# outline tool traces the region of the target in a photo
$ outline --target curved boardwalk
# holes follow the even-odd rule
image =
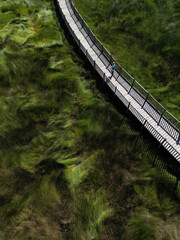
[[[82,18],[74,6],[71,0],[55,0],[60,13],[66,24],[72,36],[80,48],[94,68],[103,79],[104,81],[114,93],[127,108],[138,120],[142,125],[143,128],[147,129],[152,136],[159,142],[159,146],[164,147],[180,164],[180,122],[176,119],[161,105],[131,76],[116,62],[110,54],[94,35]],[[113,76],[111,79],[111,70],[113,60],[116,64],[116,68]]]

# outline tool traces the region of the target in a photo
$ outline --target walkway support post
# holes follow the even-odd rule
[[[116,95],[117,87],[116,85],[113,96],[113,101]]]
[[[104,89],[105,78],[105,74],[104,72],[102,80],[103,82],[103,83],[102,85]]]
[[[127,114],[129,110],[131,102],[129,102],[127,107],[126,110],[125,114]]]
[[[154,168],[155,162],[157,157],[158,151],[163,144],[166,140],[165,138],[159,145],[157,148],[157,150],[153,161],[152,165]]]
[[[118,128],[119,128],[119,130],[122,125],[127,114],[129,110],[130,104],[130,102],[129,102],[124,115],[123,116],[123,117]],[[118,131],[116,131],[115,133],[115,137],[116,135]]]
[[[136,138],[134,146],[135,148],[138,141],[143,130],[145,125],[147,122],[147,120],[145,120],[143,124],[141,126],[138,136]]]
[[[125,118],[128,113],[129,109],[131,103],[129,102],[125,112],[119,126],[119,129],[123,123]]]
[[[95,67],[96,63],[97,62],[93,61],[93,71],[95,74]]]
[[[179,180],[177,176],[175,186],[175,191],[178,187]]]
[[[79,53],[81,49],[80,48],[81,44],[80,39],[78,41]]]

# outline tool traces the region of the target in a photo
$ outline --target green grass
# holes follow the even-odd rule
[[[122,117],[105,99],[96,88],[95,80],[89,71],[83,67],[83,60],[78,58],[72,47],[65,41],[63,30],[59,29],[53,15],[53,1],[18,0],[14,1],[9,0],[0,2],[0,18],[3,28],[0,32],[1,45],[0,58],[0,113],[0,238],[11,240],[41,239],[48,240],[73,239],[77,240],[108,239],[141,239],[152,236],[156,239],[172,239],[179,236],[179,206],[178,199],[174,192],[170,195],[168,189],[172,189],[174,185],[171,181],[151,167],[149,151],[145,149],[140,140],[135,151],[134,142],[138,133],[130,127],[127,120],[119,127]],[[155,219],[158,225],[153,224]]]
[[[179,60],[180,48],[179,41],[180,37],[179,14],[178,1],[168,1],[164,2],[151,0],[147,1],[138,1],[134,0],[128,3],[124,1],[107,1],[109,0],[102,1],[96,0],[92,1],[88,0],[73,0],[78,9],[93,31],[120,64],[144,87],[166,108],[177,118],[179,119],[180,107],[179,103],[180,75]]]

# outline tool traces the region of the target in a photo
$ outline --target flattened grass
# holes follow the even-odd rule
[[[143,155],[139,149],[134,155],[132,151],[137,134],[124,123],[120,129],[118,125],[123,118],[114,108],[107,103],[94,87],[93,92],[89,86],[96,83],[81,65],[81,61],[75,57],[71,47],[63,40],[62,33],[56,25],[51,9],[51,1],[33,1],[11,0],[0,2],[0,11],[10,16],[15,15],[14,19],[3,20],[4,26],[0,33],[1,39],[0,66],[1,70],[0,93],[0,198],[0,236],[4,239],[22,240],[30,238],[34,240],[39,239],[47,240],[68,239],[112,239],[111,230],[116,228],[117,239],[124,236],[134,239],[134,235],[142,237],[148,234],[149,228],[155,234],[160,228],[146,226],[151,222],[144,218],[148,212],[152,212],[152,219],[156,217],[163,227],[164,221],[160,214],[164,211],[169,217],[169,224],[174,227],[171,235],[178,231],[177,221],[179,208],[175,201],[167,197],[165,191],[161,196],[161,187],[156,193],[157,181],[161,185],[160,179],[153,182],[153,178],[156,173],[148,173],[149,167],[139,172],[135,171],[138,164],[142,164]],[[117,203],[122,207],[122,211],[118,211]],[[158,214],[154,216],[154,209],[158,209]],[[138,225],[144,221],[143,229]],[[159,208],[160,203],[164,205],[164,209]],[[142,185],[142,177],[147,184]],[[84,75],[88,75],[88,80],[84,79]],[[141,234],[146,227],[146,233]],[[131,226],[126,231],[126,226]],[[144,177],[144,171],[148,176]],[[121,232],[119,236],[119,227]]]

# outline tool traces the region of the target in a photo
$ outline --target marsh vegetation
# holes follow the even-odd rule
[[[140,140],[135,150],[134,143],[138,133],[125,121],[120,128],[119,124],[123,116],[107,101],[107,97],[102,95],[96,87],[95,79],[90,70],[84,67],[83,60],[77,56],[72,46],[66,40],[62,29],[57,23],[53,1],[49,0],[8,0],[0,2],[0,109],[0,231],[0,239],[16,240],[37,239],[48,240],[73,239],[77,240],[108,239],[130,239],[134,240],[155,239],[161,240],[178,239],[180,235],[179,226],[179,207],[178,197],[173,190],[174,186],[173,182],[151,166],[149,159],[151,155],[147,143],[145,148]],[[171,194],[168,189],[172,189]]]
[[[180,40],[180,5],[178,0],[173,1],[151,0],[134,0],[130,1],[120,0],[74,0],[75,4],[82,15],[93,31],[122,66],[144,87],[166,108],[178,119],[180,119]]]

